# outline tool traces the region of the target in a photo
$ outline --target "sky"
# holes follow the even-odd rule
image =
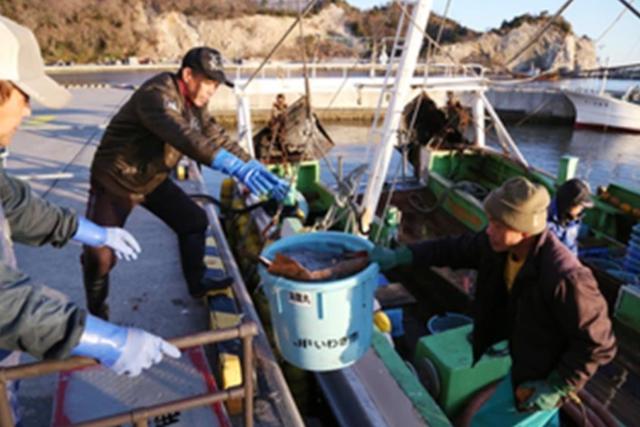
[[[640,63],[640,19],[628,10],[622,16],[612,29],[601,38],[602,33],[613,23],[625,6],[617,0],[574,0],[562,15],[572,24],[575,33],[580,36],[586,35],[594,40],[599,39],[596,43],[598,61],[604,66],[608,61],[609,66],[633,63]],[[483,31],[500,26],[503,21],[525,13],[537,14],[546,9],[551,16],[564,4],[565,0],[450,0],[448,17],[474,30]],[[389,0],[346,0],[352,5],[361,9],[365,9],[389,3]],[[448,0],[433,0],[432,9],[438,14],[443,15]],[[628,0],[636,9],[640,11],[640,0]]]

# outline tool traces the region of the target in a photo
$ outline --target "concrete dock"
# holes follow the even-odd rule
[[[88,194],[89,168],[96,147],[108,120],[131,94],[130,90],[101,89],[96,90],[72,90],[73,96],[71,103],[63,110],[47,110],[35,105],[32,117],[26,120],[21,129],[14,137],[7,163],[9,173],[20,175],[70,173],[74,176],[69,179],[31,181],[32,188],[51,202],[74,209],[83,215]],[[137,207],[128,219],[126,227],[138,240],[143,249],[140,258],[133,262],[119,262],[112,273],[109,301],[111,308],[111,320],[119,324],[133,325],[168,338],[208,329],[207,311],[202,303],[189,297],[181,271],[176,237],[166,225],[142,208]],[[81,306],[85,306],[80,260],[81,246],[72,242],[59,250],[50,246],[33,248],[15,244],[18,266],[35,280],[59,291]],[[49,426],[55,378],[50,376],[35,380],[22,381],[21,402],[24,407],[24,426]]]

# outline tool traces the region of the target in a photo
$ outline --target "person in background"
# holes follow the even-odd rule
[[[13,242],[35,245],[51,244],[56,247],[63,246],[70,240],[98,247],[108,247],[120,257],[129,260],[135,259],[140,251],[139,245],[130,234],[121,228],[101,227],[67,209],[52,204],[34,194],[26,183],[12,177],[0,167],[0,366],[13,366],[19,364],[21,350],[38,358],[57,359],[73,355],[87,356],[96,359],[119,374],[138,375],[141,371],[162,360],[163,356],[180,357],[180,350],[158,337],[140,329],[117,326],[90,315],[57,292],[34,283],[19,267],[13,251]],[[70,94],[47,76],[36,39],[30,30],[0,15],[0,38],[4,46],[0,50],[0,146],[6,148],[10,143],[23,118],[31,114],[30,99],[35,100],[50,108],[59,108],[69,100]],[[20,425],[20,413],[17,401],[18,382],[9,382],[7,386],[15,424]]]
[[[550,205],[548,213],[548,226],[550,231],[576,255],[578,254],[578,238],[584,212],[584,210],[594,206],[591,196],[590,188],[587,182],[577,178],[573,178],[563,183],[558,189],[555,197]]]
[[[274,122],[278,120],[285,115],[288,107],[285,96],[282,92],[276,95],[276,100],[273,102],[270,115],[270,122]]]
[[[228,137],[223,129],[208,112],[207,105],[220,85],[232,87],[224,72],[220,52],[208,47],[196,47],[187,52],[177,73],[162,73],[149,79],[135,92],[110,121],[95,154],[91,167],[90,192],[86,216],[102,226],[123,226],[133,207],[141,205],[166,223],[178,236],[182,269],[190,294],[195,298],[203,297],[208,290],[227,286],[232,282],[229,277],[217,281],[204,276],[205,233],[209,223],[204,210],[196,203],[168,176],[183,154],[198,162],[236,178],[252,193],[259,196],[268,195],[281,202],[290,195],[289,183],[273,175],[258,161],[251,159],[248,153]],[[111,248],[86,246],[82,259],[88,308],[91,313],[107,320],[109,311],[106,301],[109,288],[109,273],[116,263]]]
[[[478,270],[474,302],[473,359],[474,365],[490,346],[505,339],[509,341],[512,369],[491,397],[473,417],[472,426],[518,425],[539,426],[557,424],[559,406],[583,387],[600,366],[612,360],[616,352],[616,342],[607,312],[607,305],[591,272],[546,227],[547,209],[551,199],[546,189],[520,176],[507,181],[484,200],[484,208],[490,222],[485,230],[477,233],[422,242],[393,250],[378,246],[370,254],[370,259],[378,263],[383,271],[402,265],[423,266],[447,266],[453,268],[469,268]]]

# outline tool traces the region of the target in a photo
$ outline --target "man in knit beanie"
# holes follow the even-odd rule
[[[551,199],[547,189],[522,177],[513,177],[490,193],[483,203],[489,222],[485,230],[472,234],[427,241],[394,249],[376,247],[370,254],[371,261],[378,262],[383,271],[402,265],[411,265],[415,271],[431,266],[472,269],[478,272],[474,299],[473,364],[477,362],[492,345],[502,340],[508,339],[512,365],[511,371],[497,387],[494,393],[473,417],[472,426],[516,425],[539,426],[557,424],[559,407],[583,387],[600,366],[608,362],[615,356],[616,344],[604,299],[591,272],[547,229],[547,210]]]

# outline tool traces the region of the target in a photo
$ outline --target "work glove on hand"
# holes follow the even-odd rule
[[[531,411],[542,410],[546,411],[554,409],[560,406],[564,397],[567,397],[573,388],[565,383],[557,374],[551,374],[547,380],[528,381],[518,386],[516,390],[517,406],[519,411]]]
[[[211,167],[236,178],[246,186],[254,195],[259,196],[273,191],[275,187],[279,185],[281,180],[270,172],[257,160],[252,160],[245,162],[226,150],[220,149],[214,158]]]
[[[118,259],[124,259],[128,261],[136,259],[141,251],[141,247],[135,238],[128,232],[122,228],[116,227],[102,227],[83,217],[78,217],[78,228],[72,239],[74,240],[93,247],[106,246],[113,249]]]
[[[72,350],[71,354],[88,357],[96,359],[119,375],[124,374],[133,377],[139,375],[142,371],[161,361],[165,355],[175,358],[179,358],[181,354],[178,348],[159,337],[137,328],[120,327],[91,315],[87,315],[84,331],[77,346]]]
[[[407,246],[401,246],[395,249],[391,249],[383,246],[375,246],[373,250],[369,254],[369,259],[373,262],[378,263],[381,271],[386,271],[394,268],[398,266],[411,264],[413,261],[413,253]]]

